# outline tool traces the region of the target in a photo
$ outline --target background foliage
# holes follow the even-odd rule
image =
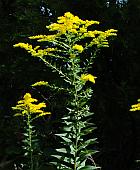
[[[116,3],[116,0],[79,0],[75,1],[53,0],[36,1],[30,0],[0,0],[0,30],[1,34],[0,39],[0,114],[1,121],[0,128],[0,167],[7,169],[11,166],[11,162],[15,160],[19,161],[21,153],[19,147],[22,136],[18,124],[19,120],[12,118],[13,113],[10,108],[11,108],[25,91],[29,90],[42,99],[41,93],[46,97],[51,95],[51,91],[47,92],[45,88],[41,88],[37,91],[29,86],[36,81],[44,80],[51,81],[56,77],[52,77],[51,72],[40,62],[33,59],[21,49],[13,49],[13,44],[20,41],[27,40],[25,37],[32,35],[47,33],[45,26],[59,16],[64,14],[64,12],[69,11],[83,19],[92,19],[101,21],[103,30],[110,28],[119,29],[118,38],[112,42],[110,48],[102,50],[99,58],[97,58],[92,71],[95,72],[98,79],[96,85],[95,94],[93,97],[94,101],[91,105],[95,114],[96,124],[97,128],[96,133],[99,143],[96,147],[101,151],[96,158],[96,162],[99,163],[103,170],[130,170],[139,169],[140,165],[134,161],[140,158],[140,137],[139,133],[140,127],[139,123],[140,119],[139,113],[129,113],[129,106],[134,103],[140,95],[139,87],[140,85],[139,77],[140,71],[140,60],[139,56],[140,50],[139,46],[140,42],[140,28],[139,24],[140,18],[140,2],[136,0],[128,0],[128,2]],[[57,124],[56,122],[52,130],[45,121],[40,121],[39,130],[40,137],[42,138],[42,147],[55,145],[52,135],[56,130]],[[57,100],[52,95],[51,101],[54,105],[50,109],[55,114],[48,120],[53,124],[60,116],[59,112],[64,110],[62,102],[66,100],[67,96],[64,96],[60,93],[62,101]],[[44,6],[52,11],[53,16],[49,17],[48,12],[42,14],[40,10],[40,6]],[[45,143],[46,139],[50,141],[50,143]],[[58,83],[62,80],[55,79]],[[45,136],[46,131],[50,136]]]

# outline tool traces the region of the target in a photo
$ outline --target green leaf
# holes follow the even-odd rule
[[[20,113],[18,113],[14,114],[15,118],[17,116],[24,116]]]
[[[99,168],[101,167],[92,166],[88,165],[79,169],[77,170],[94,170]]]
[[[66,109],[70,112],[74,111],[75,110],[67,107]]]
[[[68,137],[65,137],[69,135],[68,133],[63,133],[61,134],[54,134],[57,136],[61,137],[64,141],[69,143],[72,142]]]
[[[67,153],[67,150],[64,148],[59,148],[61,149],[56,149],[57,152],[66,153]]]
[[[76,161],[78,162],[80,166],[78,166],[77,170],[79,170],[81,168],[85,167],[86,159],[85,160],[81,161],[83,162],[79,161],[80,162]]]
[[[81,151],[79,150],[83,149],[92,144],[95,144],[97,139],[98,138],[93,138],[95,139],[90,139],[81,143],[82,144],[78,147],[78,151]]]
[[[22,140],[23,143],[26,144],[24,143],[29,144],[29,139],[26,139]]]
[[[71,126],[72,124],[72,122],[67,122],[69,121],[64,120],[64,122],[67,126]]]
[[[86,117],[93,115],[95,114],[92,112],[87,111],[84,115]]]
[[[50,162],[50,164],[57,165],[59,163],[55,162]],[[51,154],[51,156],[52,156],[52,155]]]
[[[62,159],[62,156],[58,155],[51,155],[51,156],[56,158],[60,160]]]
[[[55,134],[56,136],[63,137],[67,135],[67,133],[63,133],[59,134]]]
[[[74,145],[70,145],[70,150],[71,150],[70,152],[73,156],[75,154],[75,150],[73,146]]]
[[[90,156],[93,155],[99,151],[91,150],[84,150],[86,151],[81,151],[80,156],[80,157],[84,157],[85,158]]]
[[[29,136],[29,134],[27,133],[23,133],[24,136]]]
[[[72,127],[71,126],[67,126],[62,129],[67,132],[71,132]]]
[[[60,119],[64,120],[69,120],[70,118],[70,116],[67,116]]]
[[[83,128],[80,134],[80,136],[82,136],[86,135],[90,133],[93,133],[91,132],[97,128],[95,127],[91,127],[84,129],[83,131]]]
[[[27,152],[23,154],[25,155],[23,156],[26,156],[30,154]]]
[[[61,136],[61,137],[65,142],[70,143],[72,142],[69,138]]]
[[[68,157],[66,157],[62,160],[65,160],[63,161],[69,163],[70,164],[74,164],[74,159],[69,157],[67,154]]]

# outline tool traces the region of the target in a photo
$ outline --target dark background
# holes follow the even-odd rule
[[[94,90],[93,100],[91,102],[91,107],[95,114],[93,120],[98,128],[93,135],[93,137],[98,137],[98,143],[96,147],[100,152],[95,156],[95,160],[102,168],[102,170],[140,170],[140,164],[135,161],[140,159],[140,112],[129,112],[130,105],[136,103],[138,98],[140,97],[140,78],[139,80],[140,71],[140,0],[131,0],[119,2],[115,0],[56,0],[46,0],[42,1],[38,0],[0,0],[0,123],[0,165],[10,160],[20,161],[21,150],[20,149],[20,143],[22,136],[20,132],[19,119],[13,118],[13,113],[10,106],[15,106],[17,100],[19,100],[26,92],[30,92],[42,100],[40,93],[46,96],[51,94],[51,92],[46,92],[46,89],[35,90],[30,87],[31,84],[41,80],[52,81],[58,81],[59,83],[58,75],[52,74],[50,70],[44,66],[42,62],[32,57],[25,51],[21,49],[14,49],[13,44],[20,42],[28,42],[30,41],[26,38],[31,35],[44,34],[48,34],[45,26],[55,21],[57,17],[69,11],[83,19],[91,19],[101,21],[100,28],[103,30],[112,28],[118,30],[118,36],[112,41],[110,41],[110,47],[108,48],[101,49],[100,56],[96,58],[93,68],[90,72],[98,77]],[[61,102],[56,100],[56,98],[52,98],[51,101],[54,104],[48,108],[56,115],[49,119],[50,123],[57,121],[57,115],[63,107]],[[55,131],[55,122],[53,129],[45,124],[44,126],[45,121],[40,120],[40,124],[39,128],[42,132],[41,125],[46,127],[48,133]],[[48,146],[52,146],[51,136],[48,135],[48,137],[44,137],[43,141],[50,139],[50,143],[44,144]],[[45,13],[40,12],[42,7],[45,7]],[[65,99],[62,93],[60,98]],[[8,165],[4,164],[3,168]]]

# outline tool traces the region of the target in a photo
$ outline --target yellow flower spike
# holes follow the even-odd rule
[[[54,41],[57,37],[57,35],[39,35],[35,36],[28,37],[31,39],[37,39],[38,42],[47,41]]]
[[[94,24],[100,24],[100,22],[98,21],[92,21],[86,20],[85,23],[86,21],[85,26],[88,27]]]
[[[42,109],[43,108],[47,107],[46,106],[46,104],[44,102],[36,104],[35,103],[39,100],[32,98],[30,93],[26,93],[23,98],[24,99],[17,102],[18,104],[14,107],[12,107],[13,110],[17,110],[18,112],[22,112],[20,113],[16,113],[15,116],[27,116],[31,114],[36,113],[38,115],[43,114],[45,115],[46,113],[48,114],[52,114],[49,112],[44,112]]]
[[[30,39],[41,39],[46,38],[46,35],[35,35],[37,36],[33,36],[27,37]]]
[[[81,80],[88,81],[89,81],[95,84],[95,79],[98,78],[90,74],[82,74],[81,76]]]
[[[82,53],[84,49],[82,45],[75,44],[72,48],[72,49],[76,50],[80,53]]]
[[[45,50],[49,53],[50,52],[57,51],[57,48],[48,48]]]
[[[105,35],[106,37],[113,36],[117,36],[117,33],[118,31],[114,29],[110,29],[106,31],[105,30]]]
[[[37,46],[33,49],[36,50],[40,48],[40,46]]]
[[[40,117],[47,115],[52,113],[50,112],[45,112],[40,114],[37,116]]]
[[[38,82],[37,82],[31,85],[32,87],[39,86],[45,86],[43,85],[47,86],[48,84],[49,83],[44,81],[40,81]]]
[[[32,50],[32,45],[31,45],[27,43],[19,43],[12,46],[16,47],[20,47],[26,49],[27,51]]]

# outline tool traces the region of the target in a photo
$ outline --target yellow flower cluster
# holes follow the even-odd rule
[[[56,32],[52,35],[42,35],[30,36],[29,39],[35,39],[39,42],[46,41],[50,42],[54,42],[60,47],[67,49],[72,48],[67,43],[67,41],[74,42],[72,49],[77,50],[77,52],[82,53],[85,48],[91,47],[95,45],[99,48],[102,47],[108,47],[109,45],[107,38],[111,36],[116,36],[117,34],[116,35],[117,30],[111,29],[104,31],[92,30],[94,31],[89,30],[88,27],[91,26],[95,24],[100,24],[98,23],[100,22],[91,20],[92,21],[87,20],[83,20],[81,19],[77,16],[75,16],[69,12],[67,12],[62,16],[58,17],[56,24],[55,22],[46,27],[51,31],[55,31]],[[40,49],[40,46],[36,46],[34,49],[31,44],[25,43],[19,43],[14,45],[14,47],[19,47],[23,48],[29,52],[33,56],[42,57],[46,55],[52,55],[52,53],[50,52],[58,51],[57,48],[54,48]],[[89,38],[88,43],[82,46],[75,43],[85,38]],[[75,57],[72,53],[69,57]],[[64,42],[60,42],[63,41],[64,39]]]
[[[75,16],[69,12],[67,12],[63,15],[65,16],[58,17],[57,23],[54,23],[46,27],[51,31],[57,31],[57,34],[60,35],[68,33],[77,34],[87,32],[87,28],[90,26],[94,24],[99,24],[99,22],[97,21],[82,20],[77,16]]]
[[[39,100],[32,98],[30,93],[26,93],[23,98],[23,100],[18,101],[18,104],[14,107],[11,108],[15,110],[16,110],[22,113],[18,113],[14,115],[17,116],[29,116],[29,115],[34,113],[38,114],[39,117],[40,115],[41,114],[45,115],[50,114],[52,113],[48,112],[45,112],[41,109],[46,107],[46,104],[44,102],[37,104],[34,103],[38,101]]]
[[[76,34],[76,36],[81,36],[83,32],[84,33],[88,32],[87,31],[87,28],[92,25],[95,24],[99,24],[99,22],[97,21],[82,20],[77,16],[75,16],[69,12],[67,12],[62,16],[58,17],[57,23],[53,23],[48,26],[46,26],[49,30],[50,31],[56,31],[57,33],[53,35],[41,35],[31,36],[28,38],[33,39],[38,39],[39,42],[44,41],[53,41],[57,38],[64,34],[70,33],[72,34]]]
[[[51,31],[57,31],[59,35],[66,34],[67,32],[76,33],[77,33],[77,28],[79,28],[79,25],[83,24],[83,22],[80,18],[79,20],[79,17],[75,16],[69,12],[67,12],[63,15],[65,16],[58,17],[57,23],[54,23],[46,27]]]
[[[131,111],[136,111],[140,110],[140,99],[138,99],[138,103],[131,106],[130,112]]]
[[[40,46],[36,46],[34,49],[33,46],[27,43],[17,43],[19,44],[15,44],[14,47],[18,47],[23,48],[29,52],[27,53],[31,53],[32,56],[38,57],[42,57],[46,55],[52,55],[52,52],[56,51],[58,49],[54,48],[40,49],[39,50]]]
[[[85,37],[89,37],[93,39],[92,40],[89,45],[90,46],[97,45],[97,47],[108,47],[109,45],[107,38],[111,36],[117,36],[116,31],[117,33],[117,30],[111,29],[108,30],[104,32],[102,31],[93,30],[95,31],[88,31],[85,33],[83,35],[84,39]]]
[[[72,48],[72,49],[76,50],[80,53],[82,53],[84,49],[82,45],[75,44]]]
[[[30,36],[29,39],[39,39],[36,41],[40,42],[45,41],[54,41],[57,37],[57,35],[38,35],[34,36]]]
[[[48,82],[40,81],[38,82],[37,82],[31,85],[34,87],[37,86],[45,86],[43,85],[47,86],[48,84]]]
[[[98,78],[90,74],[82,74],[81,76],[81,80],[88,81],[89,81],[95,84],[95,79]]]

